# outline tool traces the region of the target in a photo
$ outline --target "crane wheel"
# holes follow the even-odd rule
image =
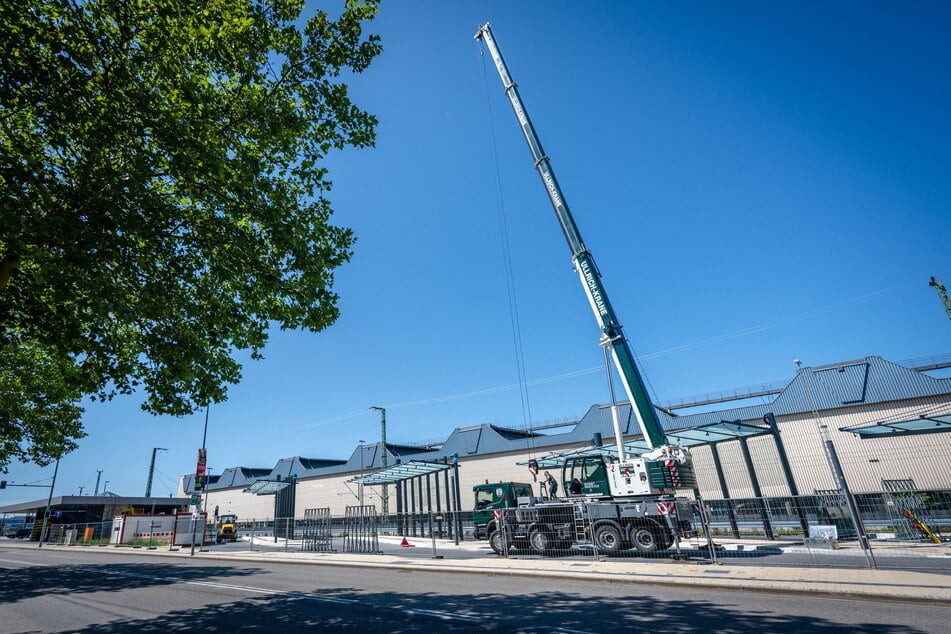
[[[536,527],[531,530],[528,539],[532,549],[538,554],[543,555],[551,555],[555,549],[556,543],[551,533],[544,528]]]
[[[623,542],[620,529],[615,525],[611,523],[605,523],[595,527],[593,537],[596,548],[600,551],[608,555],[616,554],[621,551]]]
[[[662,541],[658,536],[659,528],[641,524],[632,527],[630,534],[630,538],[633,545],[636,550],[642,553],[649,554],[670,546],[663,546]]]

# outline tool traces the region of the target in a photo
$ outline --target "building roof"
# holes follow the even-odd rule
[[[70,507],[114,506],[119,507],[143,507],[148,506],[165,507],[172,506],[177,507],[190,505],[190,498],[152,497],[126,497],[110,495],[106,496],[88,496],[57,496],[9,505],[0,507],[0,513],[12,513],[33,512],[45,510],[48,502],[51,509]]]
[[[936,378],[875,356],[862,359],[809,368],[801,368],[785,388],[769,402],[714,411],[679,415],[656,407],[658,419],[666,431],[684,430],[736,421],[758,424],[766,413],[771,412],[777,417],[841,408],[849,405],[883,403],[924,397],[951,395],[951,378]],[[589,446],[597,433],[608,443],[613,442],[614,433],[610,405],[592,405],[582,418],[561,433],[541,434],[486,423],[455,429],[444,443],[436,449],[387,444],[387,464],[392,466],[411,461],[431,462],[445,460],[455,454],[461,460],[469,457],[511,452],[547,452],[556,448]],[[292,475],[303,478],[379,470],[382,466],[382,447],[380,443],[363,444],[356,447],[347,460],[287,458],[281,460],[271,469],[251,469],[240,467],[227,468],[216,482],[208,482],[208,490],[249,486],[258,480],[283,480]],[[641,434],[630,406],[627,402],[618,404],[623,433],[628,441]],[[185,491],[190,491],[195,476],[185,476]]]

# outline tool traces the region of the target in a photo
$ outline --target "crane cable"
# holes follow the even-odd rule
[[[516,372],[520,393],[523,421],[523,425],[526,430],[530,427],[532,419],[530,399],[526,374],[517,298],[517,288],[507,227],[508,225],[501,180],[501,170],[486,70],[484,50],[478,40],[477,45],[481,63],[481,67],[495,173],[494,181],[500,237],[506,281],[506,292],[508,301],[516,365]],[[535,451],[534,434],[529,434],[529,454],[533,459]]]

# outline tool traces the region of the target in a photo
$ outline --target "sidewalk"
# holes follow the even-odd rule
[[[503,575],[628,584],[645,584],[765,592],[794,593],[854,600],[889,600],[951,606],[951,575],[893,570],[874,570],[855,568],[715,565],[692,562],[630,560],[566,560],[538,558],[502,558],[489,553],[484,557],[469,559],[408,558],[390,554],[327,553],[273,550],[230,551],[197,548],[193,557],[188,546],[173,550],[163,546],[152,550],[141,548],[44,545],[43,549],[67,550],[74,552],[88,551],[211,560],[284,563],[495,575]],[[37,548],[37,543],[18,540],[3,540],[0,548]],[[409,539],[410,543],[422,549],[431,547],[431,539]],[[436,541],[441,548],[452,547],[452,542]]]

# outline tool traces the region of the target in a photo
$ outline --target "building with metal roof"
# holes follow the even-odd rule
[[[706,498],[785,496],[838,489],[828,465],[822,433],[827,431],[843,464],[843,468],[854,492],[887,490],[895,481],[921,489],[951,489],[951,378],[940,378],[873,356],[841,363],[799,369],[786,386],[759,396],[759,403],[696,413],[681,413],[684,408],[656,408],[660,421],[672,441],[691,448],[699,491]],[[294,500],[283,499],[282,507],[299,518],[305,508],[330,508],[335,515],[356,504],[360,496],[355,480],[382,470],[384,450],[390,468],[407,464],[458,465],[458,469],[404,469],[406,479],[420,482],[399,484],[385,476],[365,481],[369,489],[364,500],[380,508],[383,485],[405,510],[435,496],[448,504],[450,489],[462,490],[461,509],[467,509],[471,504],[468,491],[482,481],[532,481],[524,463],[535,458],[554,469],[558,456],[575,451],[610,451],[614,440],[611,405],[594,404],[580,420],[560,426],[549,434],[537,429],[520,430],[488,423],[454,429],[443,443],[417,447],[377,443],[358,445],[347,460],[283,458],[272,469],[233,467],[207,482],[206,507],[237,514],[244,519],[276,517],[279,494],[254,495],[249,490],[257,481],[294,482]],[[618,403],[624,442],[635,451],[646,448],[628,403]],[[180,496],[193,492],[194,476],[183,476],[180,482]],[[932,427],[906,421],[938,420]],[[889,428],[889,433],[872,433],[869,429]]]

